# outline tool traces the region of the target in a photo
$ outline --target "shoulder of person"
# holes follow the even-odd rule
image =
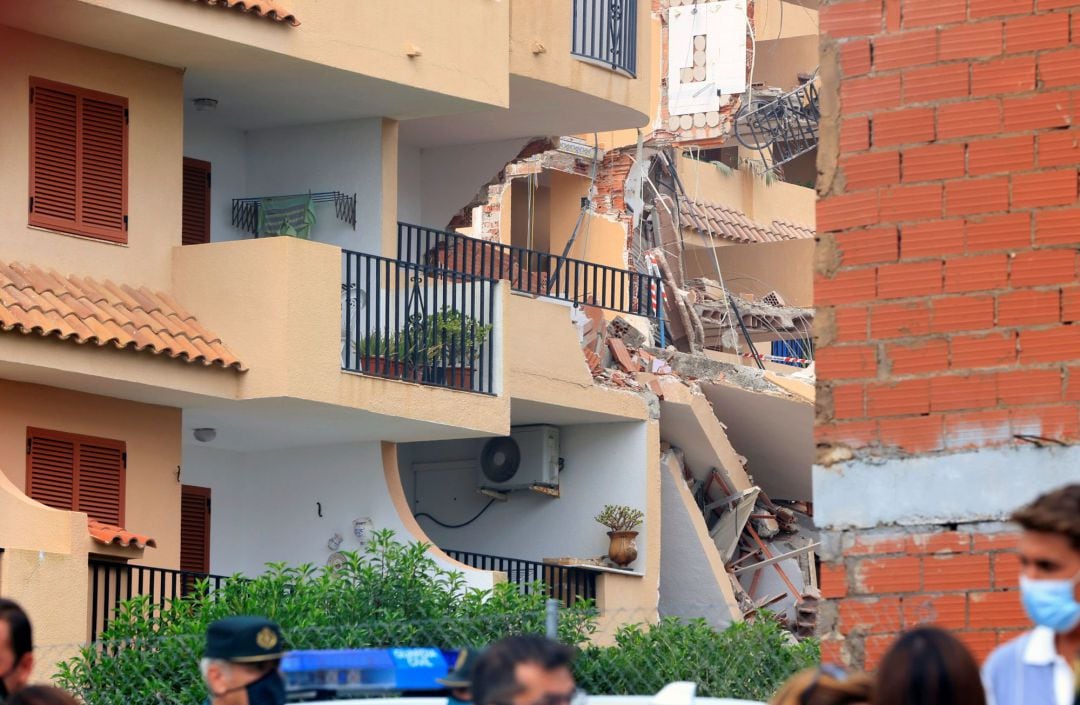
[[[1028,631],[1021,634],[1015,638],[1000,645],[992,651],[982,668],[983,677],[986,682],[993,682],[995,675],[1005,669],[1014,668],[1022,662],[1025,649],[1032,632]]]

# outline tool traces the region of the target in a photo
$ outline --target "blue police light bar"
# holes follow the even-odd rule
[[[435,648],[417,647],[411,648],[295,651],[287,652],[280,663],[288,691],[377,691],[436,690],[445,689],[435,680],[445,677],[449,671],[447,653]]]

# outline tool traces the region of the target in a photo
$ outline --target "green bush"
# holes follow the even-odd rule
[[[59,665],[58,684],[81,697],[87,705],[198,704],[206,697],[198,667],[206,627],[217,618],[238,614],[262,614],[281,623],[289,649],[322,649],[401,646],[481,647],[510,634],[544,634],[546,600],[540,585],[523,595],[517,585],[505,583],[488,592],[466,588],[461,574],[443,569],[429,556],[427,544],[403,544],[394,540],[392,532],[376,532],[363,555],[348,554],[345,564],[337,568],[272,564],[266,573],[254,579],[234,577],[212,592],[204,581],[188,595],[158,610],[144,596],[124,602],[96,644],[83,648],[78,656]],[[584,600],[560,612],[559,639],[582,649],[576,668],[581,687],[596,694],[650,694],[674,680],[696,680],[702,695],[763,698],[790,674],[818,660],[815,642],[791,643],[791,638],[774,620],[764,619],[718,631],[700,621],[682,622],[670,619],[653,626],[631,625],[620,628],[613,647],[588,646],[597,621],[593,603]]]
[[[655,693],[669,683],[682,680],[697,682],[699,696],[767,700],[787,678],[798,671],[817,664],[819,660],[819,644],[813,640],[798,642],[773,618],[764,615],[755,621],[735,624],[720,632],[701,619],[685,621],[669,617],[654,625],[626,625],[619,629],[613,646],[584,648],[577,663],[577,682],[587,692],[618,695]]]

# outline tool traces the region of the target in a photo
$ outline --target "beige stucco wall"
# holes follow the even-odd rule
[[[811,35],[789,37],[782,39],[759,42],[755,66],[755,80],[763,82],[767,85],[789,90],[794,89],[798,84],[798,73],[812,73],[818,65],[818,36],[816,31]]]
[[[181,413],[178,409],[74,392],[55,388],[0,380],[0,467],[14,487],[24,491],[26,480],[26,440],[27,426],[125,441],[127,457],[124,528],[156,538],[158,548],[147,548],[143,563],[161,567],[179,567],[179,527],[180,484],[177,479],[177,469],[181,462]],[[10,535],[0,535],[0,546],[9,546]],[[36,539],[30,546],[50,546],[44,539]],[[83,539],[87,535],[83,524]]]
[[[641,113],[641,126],[645,125],[652,111],[650,99],[656,66],[650,59],[649,45],[652,34],[650,18],[651,2],[638,2],[637,43],[638,50],[636,79],[598,65],[579,60],[572,55],[572,3],[529,0],[510,0],[510,71],[515,74],[547,82],[629,107]],[[537,53],[538,45],[542,45],[544,51]]]
[[[663,49],[662,38],[662,27],[660,17],[650,15],[648,22],[649,37],[648,58],[652,73],[649,82],[648,110],[649,126],[658,124],[660,112],[661,90],[661,58]],[[599,132],[597,137],[600,148],[605,150],[635,144],[637,140],[637,131],[632,129]],[[579,135],[591,144],[593,140],[593,134]],[[644,59],[641,46],[639,48],[639,62]],[[648,126],[641,131],[648,132]]]
[[[754,176],[747,170],[738,170],[728,176],[711,164],[680,155],[677,160],[677,168],[688,195],[692,199],[709,201],[740,210],[753,220],[766,224],[778,219],[813,228],[815,224],[816,192],[812,189],[778,181],[767,185],[763,179]]]
[[[182,131],[182,71],[0,27],[0,41],[4,58],[0,65],[0,101],[6,108],[0,112],[0,162],[5,166],[0,172],[0,259],[38,264],[41,268],[126,280],[137,274],[137,282],[157,288],[168,286],[171,248],[180,242]],[[28,227],[29,167],[29,77],[33,76],[126,97],[130,113],[128,152],[128,242],[125,246]]]
[[[760,298],[773,290],[777,290],[789,305],[809,307],[813,305],[813,259],[815,242],[812,238],[747,245],[730,245],[716,248],[716,253],[727,289],[736,294],[750,294]],[[700,249],[685,258],[686,276],[717,279],[715,263],[708,250]]]

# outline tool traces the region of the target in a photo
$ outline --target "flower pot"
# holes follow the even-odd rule
[[[473,390],[474,367],[446,367],[438,366],[427,368],[424,372],[424,381],[436,384],[445,385],[454,389]]]
[[[608,552],[608,557],[612,562],[621,567],[625,567],[635,561],[638,554],[636,542],[637,531],[609,531],[610,544]]]
[[[364,373],[387,378],[414,381],[418,381],[419,375],[419,370],[409,370],[406,362],[386,357],[360,355],[361,369]]]

